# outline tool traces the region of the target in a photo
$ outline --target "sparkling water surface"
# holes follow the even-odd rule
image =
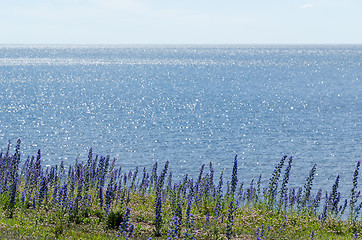
[[[157,160],[161,169],[166,160],[170,161],[171,170],[176,178],[188,173],[195,178],[202,164],[212,162],[217,176],[223,171],[227,177],[231,174],[232,164],[235,154],[239,156],[239,180],[248,183],[262,173],[265,185],[275,166],[284,154],[294,157],[291,178],[291,186],[302,186],[313,164],[317,163],[317,174],[314,184],[330,191],[335,178],[340,173],[342,190],[348,195],[351,184],[353,171],[358,160],[362,160],[362,80],[362,46],[148,46],[2,46],[0,50],[0,150],[6,150],[8,139],[14,144],[19,137],[22,141],[22,159],[29,155],[34,155],[40,147],[44,165],[60,164],[61,160],[68,164],[73,163],[77,157],[85,161],[90,147],[97,154],[114,156],[126,171],[133,170],[137,166],[150,169]]]

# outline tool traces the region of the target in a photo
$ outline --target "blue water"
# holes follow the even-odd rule
[[[196,176],[198,170],[203,163],[212,162],[217,176],[223,169],[228,176],[231,172],[234,155],[238,153],[240,181],[248,182],[262,173],[265,183],[270,177],[272,170],[284,154],[295,156],[291,179],[292,186],[302,185],[314,163],[318,165],[315,183],[329,191],[337,174],[341,174],[341,187],[347,192],[351,187],[352,174],[357,161],[362,159],[362,46],[325,46],[0,46],[0,149],[5,151],[9,139],[14,144],[19,137],[22,141],[22,156],[35,155],[38,148],[42,149],[42,157],[45,165],[59,164],[62,160],[69,165],[79,156],[80,160],[85,160],[90,146],[95,154],[115,156],[124,169],[133,169],[137,166],[150,168],[157,160],[161,165],[168,159],[174,176],[181,176],[186,173]]]

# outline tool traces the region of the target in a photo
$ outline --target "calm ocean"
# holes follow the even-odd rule
[[[239,156],[239,179],[247,184],[262,173],[265,184],[271,176],[272,170],[284,154],[295,157],[291,177],[292,186],[302,185],[314,163],[318,164],[315,184],[330,190],[338,173],[341,177],[341,186],[347,193],[351,186],[352,175],[357,161],[362,159],[362,46],[160,46],[2,46],[0,48],[0,150],[5,151],[9,139],[14,146],[19,137],[22,141],[22,161],[27,156],[36,154],[37,149],[41,148],[44,165],[59,164],[62,160],[67,164],[73,163],[78,156],[80,160],[86,160],[88,151],[92,146],[94,154],[114,156],[126,171],[139,166],[150,170],[154,162],[158,160],[160,169],[166,160],[170,161],[171,170],[176,178],[188,173],[195,177],[202,164],[212,162],[217,177],[223,169],[225,175],[230,176],[235,153]]]

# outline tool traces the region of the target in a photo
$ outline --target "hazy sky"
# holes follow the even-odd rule
[[[362,0],[190,0],[0,0],[0,44],[152,44],[225,44],[312,43],[362,43]]]

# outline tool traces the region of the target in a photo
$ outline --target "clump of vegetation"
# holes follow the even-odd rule
[[[358,162],[352,178],[353,182],[349,199],[342,200],[338,191],[339,175],[330,191],[317,190],[314,194],[312,188],[317,166],[313,165],[303,186],[298,188],[288,188],[289,175],[292,169],[292,157],[284,156],[275,168],[266,186],[261,186],[262,176],[256,181],[252,178],[247,185],[238,178],[238,161],[236,155],[233,164],[233,169],[230,175],[231,181],[224,184],[224,176],[222,172],[218,181],[214,182],[214,170],[211,163],[205,169],[205,164],[201,166],[197,180],[186,174],[180,182],[172,181],[172,173],[168,171],[169,162],[167,161],[160,172],[156,162],[149,174],[144,167],[141,175],[137,166],[134,171],[122,172],[121,167],[116,168],[116,159],[95,155],[90,148],[88,159],[83,162],[75,161],[74,165],[66,166],[62,163],[45,169],[42,165],[40,149],[35,157],[29,157],[21,164],[20,140],[18,140],[14,154],[10,154],[10,143],[7,151],[0,154],[0,238],[5,239],[123,239],[345,239],[357,239],[362,231],[362,225],[358,218],[362,205],[359,201],[360,194],[357,190],[360,162]]]

